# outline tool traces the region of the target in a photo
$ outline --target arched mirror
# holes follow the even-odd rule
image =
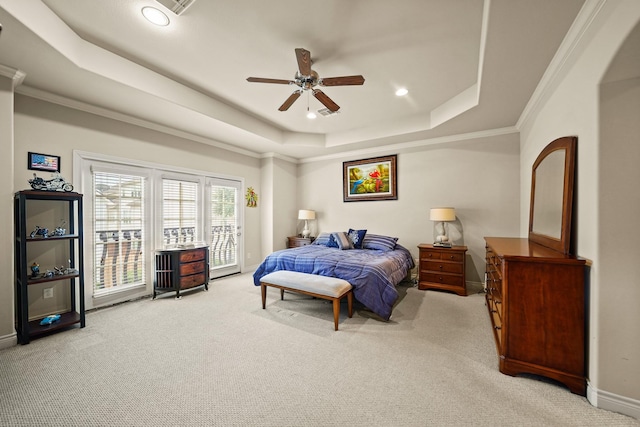
[[[577,142],[577,137],[564,137],[555,140],[545,147],[533,164],[532,173],[529,231],[529,240],[566,254],[570,252],[575,164],[575,154]]]

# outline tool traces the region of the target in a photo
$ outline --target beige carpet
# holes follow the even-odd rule
[[[176,300],[169,293],[155,300],[144,299],[88,313],[85,329],[73,329],[0,352],[0,426],[447,426],[470,425],[507,426],[639,426],[640,421],[592,407],[585,398],[570,393],[566,388],[540,378],[504,376],[497,371],[498,361],[482,294],[465,297],[434,291],[422,292],[408,283],[400,285],[401,296],[390,322],[384,322],[360,306],[350,320],[343,305],[339,331],[333,331],[331,303],[287,293],[284,301],[279,301],[279,292],[270,289],[266,310],[261,309],[259,288],[253,286],[249,273],[212,282],[209,291],[195,290]]]

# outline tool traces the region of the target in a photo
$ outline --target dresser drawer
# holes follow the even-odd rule
[[[180,276],[185,276],[204,272],[205,266],[205,261],[203,260],[201,261],[188,263],[186,264],[181,264],[179,268]]]
[[[205,258],[205,254],[206,252],[205,247],[201,249],[189,250],[182,253],[180,253],[179,258],[180,262],[182,263],[200,260],[202,260]]]
[[[200,285],[205,284],[205,273],[202,273],[193,275],[180,278],[180,288],[185,289]]]
[[[460,263],[456,263],[433,261],[422,261],[421,264],[421,270],[426,270],[426,272],[445,272],[459,274],[463,274],[463,265]]]
[[[445,284],[447,285],[465,287],[465,282],[463,275],[442,274],[428,273],[421,272],[421,281],[431,282],[432,283]]]

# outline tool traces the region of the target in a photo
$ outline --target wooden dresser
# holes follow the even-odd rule
[[[313,237],[306,238],[302,237],[294,236],[292,236],[287,238],[287,248],[292,248],[309,245],[315,240]]]
[[[525,238],[504,238],[486,237],[486,301],[492,325],[499,358],[499,371],[514,376],[520,373],[528,373],[549,377],[566,385],[575,394],[586,395],[585,338],[585,278],[586,260],[558,252],[532,242]]]
[[[418,288],[422,290],[433,289],[437,289],[451,291],[463,296],[467,295],[466,287],[465,268],[465,255],[467,250],[467,246],[454,246],[451,248],[435,247],[430,244],[418,244],[419,252],[419,279]]]
[[[200,247],[198,248],[160,250],[156,252],[155,263],[155,275],[153,299],[158,292],[176,291],[176,298],[180,298],[180,291],[202,285],[208,290],[209,274],[209,252],[208,247]]]

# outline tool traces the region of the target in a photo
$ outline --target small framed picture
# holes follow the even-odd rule
[[[28,169],[33,170],[37,170],[53,172],[60,172],[60,158],[59,156],[29,152],[28,153]]]

